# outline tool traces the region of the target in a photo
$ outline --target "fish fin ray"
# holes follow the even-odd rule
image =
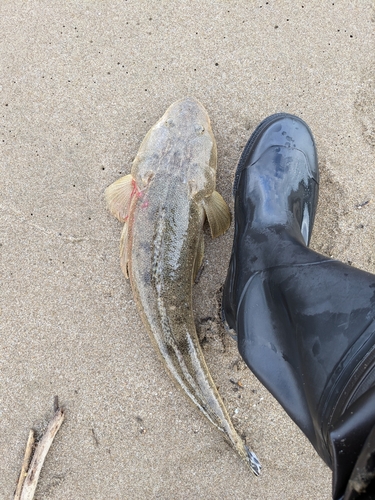
[[[129,278],[128,267],[129,260],[128,253],[128,223],[129,222],[125,221],[120,240],[120,264],[122,271],[127,279]]]
[[[105,193],[105,198],[107,202],[108,207],[111,213],[118,219],[122,222],[125,222],[127,220],[130,204],[132,194],[135,189],[135,182],[132,175],[128,173],[128,175],[122,177],[106,188]]]
[[[231,215],[227,204],[223,198],[217,191],[213,191],[213,192],[208,198],[204,200],[204,207],[208,221],[210,226],[211,232],[212,237],[214,238],[219,236],[226,232],[230,225],[231,221]]]
[[[193,281],[195,281],[197,277],[199,270],[201,269],[204,255],[204,236],[203,232],[202,232],[199,238],[199,239],[196,256],[195,258],[193,272]]]

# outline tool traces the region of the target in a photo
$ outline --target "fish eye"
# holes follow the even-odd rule
[[[196,125],[195,130],[197,133],[202,134],[203,134],[203,133],[205,130],[205,128],[201,125]]]
[[[172,119],[169,119],[165,121],[165,125],[168,127],[170,127],[174,126],[174,123]]]

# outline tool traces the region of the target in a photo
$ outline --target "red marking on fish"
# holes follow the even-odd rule
[[[131,197],[135,196],[140,197],[142,196],[142,191],[139,190],[135,181],[136,180],[132,180],[132,186],[133,188],[131,193]]]

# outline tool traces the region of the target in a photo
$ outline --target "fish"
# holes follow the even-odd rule
[[[201,103],[193,98],[184,98],[172,104],[146,135],[132,164],[131,173],[120,178],[104,190],[109,211],[124,224],[120,241],[120,265],[125,277],[129,279],[139,313],[154,345],[162,360],[167,371],[177,385],[199,409],[212,424],[222,431],[230,443],[255,474],[259,475],[261,467],[258,458],[246,445],[236,431],[206,364],[196,331],[192,303],[192,285],[203,260],[204,250],[204,238],[203,225],[207,217],[212,237],[219,237],[230,227],[231,217],[228,205],[216,189],[217,147],[207,112]]]

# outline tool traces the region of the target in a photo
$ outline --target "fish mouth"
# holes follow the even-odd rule
[[[185,126],[190,123],[198,129],[201,126],[203,130],[211,129],[210,124],[210,120],[207,112],[203,105],[194,97],[185,97],[175,102],[169,107],[164,116],[165,121],[173,122],[177,126]]]
[[[205,115],[209,116],[208,115],[202,103],[194,97],[190,96],[188,96],[177,101],[171,105],[171,107],[175,105],[178,106],[185,107],[183,106],[197,107],[201,110],[204,111]]]

